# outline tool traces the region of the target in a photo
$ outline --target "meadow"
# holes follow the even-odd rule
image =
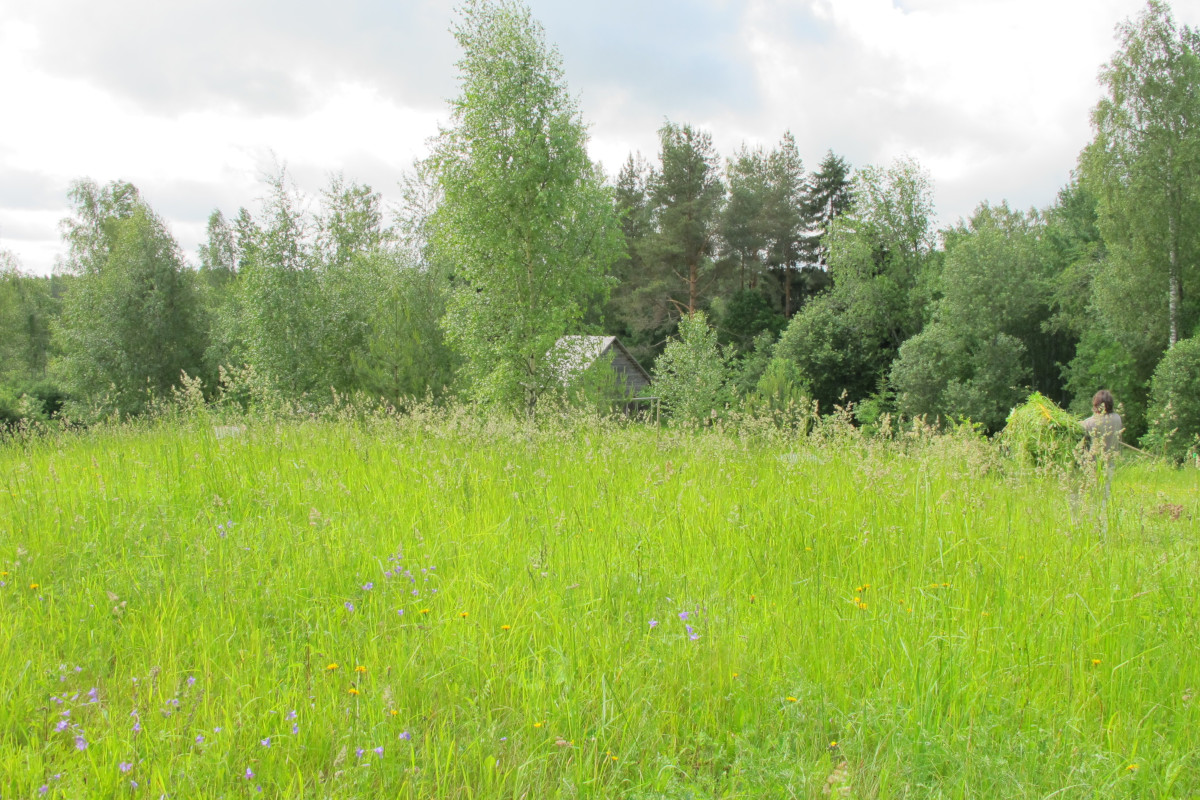
[[[834,418],[804,436],[762,424],[702,432],[579,418],[532,427],[456,412],[298,420],[246,418],[220,439],[204,415],[4,441],[0,454],[0,797],[589,798],[1195,797],[1200,794],[1198,470],[1122,461],[1106,507],[1086,475],[1019,470],[993,444],[968,433],[869,437]]]

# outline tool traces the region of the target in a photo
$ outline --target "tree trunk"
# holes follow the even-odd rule
[[[1169,235],[1168,284],[1169,348],[1174,346],[1178,340],[1179,316],[1179,311],[1181,291],[1181,279],[1178,258],[1178,221],[1174,208],[1168,210]]]

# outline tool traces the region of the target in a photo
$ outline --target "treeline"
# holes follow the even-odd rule
[[[1183,455],[1200,429],[1200,144],[1200,38],[1155,0],[1120,29],[1122,47],[1102,70],[1103,98],[1093,112],[1094,139],[1082,152],[1072,180],[1045,209],[1022,210],[985,203],[949,229],[935,229],[929,176],[912,160],[856,169],[831,151],[808,172],[789,133],[770,149],[745,146],[723,159],[703,129],[667,122],[653,160],[634,153],[614,177],[601,176],[586,156],[586,128],[563,80],[560,60],[525,7],[514,0],[474,0],[463,5],[457,25],[462,91],[431,154],[404,183],[400,206],[389,209],[373,189],[335,177],[314,202],[292,189],[282,168],[266,182],[266,198],[255,211],[213,212],[196,264],[191,264],[135,186],[80,181],[71,189],[72,216],[64,222],[64,270],[48,279],[28,276],[5,254],[0,277],[0,412],[5,418],[138,413],[189,374],[213,392],[229,374],[250,372],[280,396],[312,402],[359,393],[397,403],[407,397],[466,398],[531,409],[557,382],[549,354],[559,336],[577,333],[616,334],[658,378],[656,391],[675,414],[706,419],[737,403],[851,407],[860,423],[871,426],[885,414],[1002,428],[1008,411],[1033,389],[1084,415],[1095,390],[1109,387],[1121,402],[1130,439]]]

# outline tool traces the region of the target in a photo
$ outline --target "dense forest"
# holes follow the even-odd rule
[[[268,179],[258,208],[211,213],[205,245],[189,260],[135,185],[78,180],[72,187],[60,269],[50,278],[27,275],[10,253],[0,252],[0,420],[136,415],[184,383],[211,396],[223,387],[257,388],[311,406],[356,393],[401,405],[405,398],[465,399],[529,410],[559,386],[550,354],[561,335],[614,334],[656,375],[656,392],[674,415],[710,418],[729,408],[815,402],[822,411],[848,407],[862,425],[887,415],[1000,430],[1010,409],[1034,389],[1082,415],[1099,387],[1111,389],[1123,406],[1129,440],[1181,454],[1195,446],[1200,426],[1200,34],[1175,22],[1168,4],[1155,0],[1119,28],[1119,49],[1100,71],[1101,98],[1092,113],[1093,139],[1081,152],[1071,180],[1042,210],[982,202],[969,218],[937,231],[929,176],[915,160],[855,167],[831,150],[808,169],[788,132],[771,148],[745,146],[722,157],[703,128],[666,121],[653,159],[632,153],[616,175],[603,175],[588,157],[586,127],[566,84],[559,57],[525,7],[514,0],[473,0],[456,21],[461,93],[451,104],[451,120],[404,182],[399,207],[389,208],[375,189],[336,175],[317,198],[300,197],[282,166]]]

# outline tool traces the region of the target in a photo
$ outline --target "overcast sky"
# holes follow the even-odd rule
[[[338,171],[394,199],[402,172],[423,155],[456,90],[456,47],[449,32],[455,3],[445,0],[346,0],[339,4],[309,0],[0,0],[0,248],[14,251],[25,270],[48,274],[63,249],[57,224],[69,211],[65,195],[72,179],[133,181],[193,260],[210,211],[257,207],[262,176],[278,158],[302,190],[315,193]],[[1090,136],[1089,112],[1099,98],[1098,71],[1116,49],[1115,25],[1143,10],[1142,0],[549,0],[530,0],[531,9],[561,53],[568,82],[591,129],[591,153],[612,174],[633,150],[657,157],[657,130],[666,118],[707,128],[723,156],[745,142],[770,146],[790,129],[809,168],[831,148],[857,167],[911,154],[933,175],[938,220],[950,224],[985,200],[1042,208],[1052,202]],[[1180,24],[1200,24],[1200,0],[1179,0],[1171,5]]]

